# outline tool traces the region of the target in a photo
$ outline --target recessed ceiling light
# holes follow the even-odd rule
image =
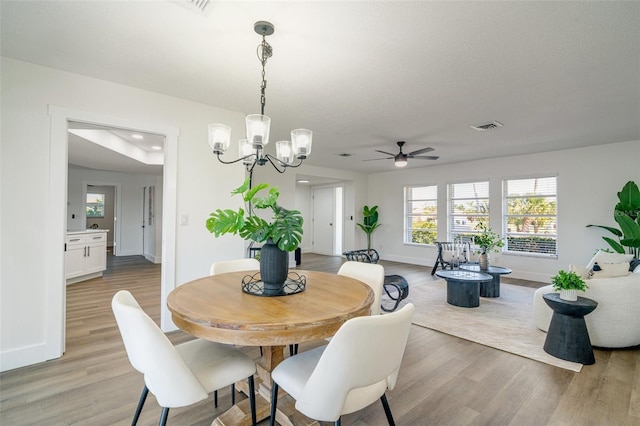
[[[154,150],[162,150],[162,147],[160,146],[152,146],[151,148]]]
[[[297,182],[300,183],[310,183],[310,180],[308,179],[298,179]]]
[[[142,135],[138,134],[132,134],[131,137],[135,139],[144,139],[144,137]]]

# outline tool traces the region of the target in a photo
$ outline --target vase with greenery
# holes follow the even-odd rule
[[[372,234],[380,225],[378,221],[379,216],[377,210],[379,206],[374,206],[370,207],[365,205],[363,208],[363,223],[357,223],[358,226],[364,231],[367,236],[367,250],[371,251],[372,247]]]
[[[476,225],[475,229],[480,231],[480,233],[473,236],[473,241],[480,249],[479,266],[481,270],[487,270],[489,266],[489,254],[492,250],[497,253],[499,248],[503,247],[504,243],[500,235],[494,232],[491,227],[483,222],[481,222]]]
[[[300,212],[296,210],[288,210],[277,203],[279,192],[278,188],[262,182],[252,188],[248,177],[242,185],[231,192],[232,195],[241,194],[246,208],[240,207],[237,211],[230,209],[218,209],[210,215],[206,222],[207,229],[217,237],[226,234],[238,235],[244,239],[264,243],[261,250],[260,264],[261,278],[265,284],[283,285],[288,275],[288,252],[293,251],[298,247],[301,241],[303,232],[303,218]],[[270,209],[274,215],[270,222],[256,214],[254,210],[263,210]],[[268,191],[265,196],[260,196],[264,191]]]
[[[618,241],[609,237],[602,237],[615,252],[623,254],[626,252],[634,255],[635,259],[640,257],[640,190],[635,182],[629,180],[617,194],[619,202],[614,206],[614,219],[621,229],[608,226],[598,225],[587,225],[587,227],[596,227],[604,229],[608,231],[616,237]]]
[[[557,275],[553,276],[551,280],[554,290],[559,292],[561,299],[569,301],[577,301],[577,291],[583,291],[588,287],[583,279],[576,273],[572,271],[568,272],[560,270]]]

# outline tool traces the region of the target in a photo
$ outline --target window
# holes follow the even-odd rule
[[[448,214],[449,228],[448,233],[450,242],[456,237],[461,237],[465,240],[469,240],[474,235],[480,232],[474,228],[481,222],[489,224],[489,181],[481,181],[479,182],[449,184],[449,205]]]
[[[523,179],[512,179],[503,181],[504,191],[504,209],[503,232],[506,237],[506,251],[513,252],[557,255],[557,204],[556,177],[538,177]]]
[[[426,244],[434,244],[437,239],[437,186],[419,186],[405,187],[405,206],[406,224],[405,243]]]
[[[86,218],[104,218],[104,213],[105,193],[87,193],[86,204]]]

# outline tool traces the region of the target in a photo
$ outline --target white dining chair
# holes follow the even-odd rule
[[[136,425],[149,391],[156,397],[159,405],[163,408],[159,424],[165,425],[168,417],[169,409],[191,405],[207,398],[212,391],[225,387],[240,380],[248,379],[252,423],[256,425],[256,418],[253,375],[256,371],[255,363],[249,356],[228,345],[198,339],[174,346],[156,324],[142,309],[130,292],[123,290],[115,294],[112,300],[112,307],[131,366],[144,375],[145,384],[131,425]]]
[[[225,273],[249,270],[256,270],[256,271],[260,269],[260,264],[258,260],[254,258],[243,258],[243,259],[220,261],[212,263],[210,270],[210,275],[217,275]]]
[[[374,301],[371,308],[371,315],[378,315],[381,311],[381,297],[383,289],[384,279],[384,270],[383,266],[376,264],[353,261],[346,261],[340,268],[337,275],[347,276],[363,282],[371,287],[374,292]]]
[[[377,399],[381,400],[389,425],[395,425],[385,393],[387,389],[391,390],[395,387],[409,332],[415,305],[409,303],[399,310],[388,314],[353,318],[345,322],[327,345],[289,357],[280,363],[272,372],[271,426],[275,425],[275,415],[277,408],[278,389],[281,388],[296,400],[295,407],[297,411],[317,421],[330,421],[339,426],[341,416],[358,411],[374,403]]]

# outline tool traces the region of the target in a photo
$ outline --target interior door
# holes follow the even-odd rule
[[[314,253],[328,255],[334,255],[335,224],[335,201],[334,188],[313,188],[313,249]]]

